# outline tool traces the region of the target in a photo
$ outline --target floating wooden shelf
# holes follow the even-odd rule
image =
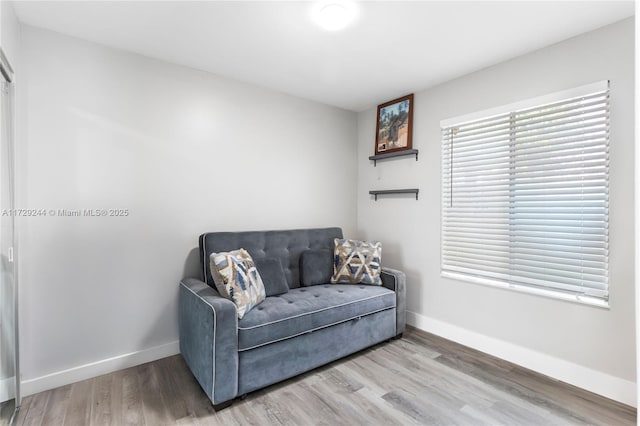
[[[374,200],[377,201],[378,195],[397,194],[415,194],[416,201],[418,198],[419,189],[415,188],[411,188],[413,189],[405,189],[383,190],[373,190],[369,191],[369,195],[374,195]]]
[[[378,160],[381,160],[396,157],[415,155],[416,161],[418,160],[418,149],[409,149],[411,150],[406,150],[387,153],[369,156],[369,160],[374,160],[374,168]]]

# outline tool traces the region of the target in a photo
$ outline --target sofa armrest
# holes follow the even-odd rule
[[[180,284],[179,297],[179,320],[180,350],[185,361],[213,404],[219,404],[231,400],[237,396],[238,386],[238,358],[237,313],[235,304],[231,301],[221,297],[217,291],[200,280],[188,278],[183,280]]]
[[[381,275],[383,286],[392,290],[396,293],[396,335],[400,335],[404,332],[406,323],[406,275],[401,271],[385,267],[381,268]]]

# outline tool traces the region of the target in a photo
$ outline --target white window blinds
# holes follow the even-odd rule
[[[608,82],[600,82],[562,93],[520,103],[499,113],[495,110],[470,120],[453,119],[442,123],[442,187],[441,268],[444,276],[508,287],[606,306],[608,299],[608,168],[609,96]]]

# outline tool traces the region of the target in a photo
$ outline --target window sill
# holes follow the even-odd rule
[[[549,290],[533,288],[515,284],[508,284],[488,279],[476,277],[470,277],[465,275],[452,272],[441,272],[441,277],[453,279],[460,281],[483,285],[498,288],[505,289],[528,294],[585,305],[606,309],[610,309],[609,302],[598,298],[587,296],[580,296]]]

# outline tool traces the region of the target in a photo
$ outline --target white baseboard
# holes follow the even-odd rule
[[[25,396],[84,380],[123,369],[146,363],[177,354],[179,353],[179,342],[175,341],[166,344],[101,360],[27,380],[21,381],[21,395]]]
[[[558,358],[517,345],[487,336],[447,323],[412,312],[407,312],[407,323],[417,328],[481,351],[564,382],[628,405],[637,407],[636,392],[636,383],[595,370]]]
[[[10,377],[8,378],[0,379],[0,402],[4,402],[11,399],[15,397],[15,377]]]

